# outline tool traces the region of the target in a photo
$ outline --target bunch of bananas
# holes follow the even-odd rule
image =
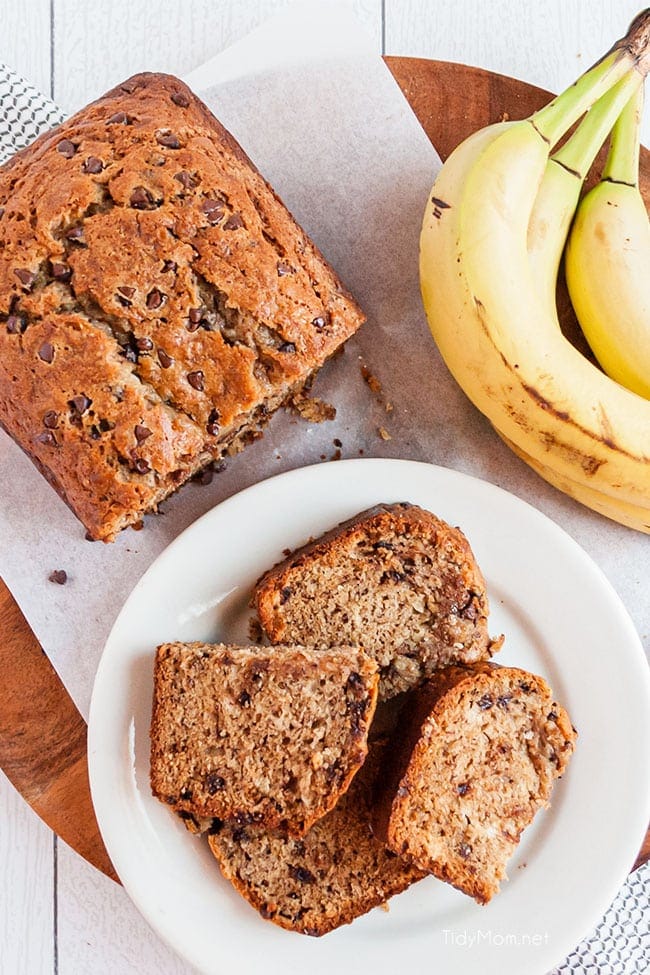
[[[637,16],[625,37],[574,85],[526,120],[493,124],[473,134],[449,156],[433,186],[424,217],[420,247],[421,290],[430,328],[448,368],[477,408],[487,416],[500,436],[542,477],[587,506],[623,524],[650,533],[650,305],[650,224],[638,187],[638,137],[643,81],[650,66],[650,9]],[[605,372],[584,357],[562,334],[556,311],[556,281],[566,244],[566,278],[577,316]],[[601,183],[580,201],[584,178],[612,129],[611,148]],[[579,119],[579,125],[559,149],[553,150]]]

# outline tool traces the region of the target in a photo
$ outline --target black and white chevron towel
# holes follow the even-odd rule
[[[580,943],[559,968],[555,969],[552,975],[650,975],[650,863],[631,875],[593,934]],[[6,66],[0,63],[0,164],[18,150],[33,141],[39,133],[61,122],[65,116],[63,112],[49,99]]]

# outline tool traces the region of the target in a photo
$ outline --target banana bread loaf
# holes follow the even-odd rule
[[[27,453],[96,539],[110,540],[124,527],[137,521],[208,462],[254,438],[273,411],[292,396],[362,323],[363,315],[326,262],[230,134],[180,80],[165,74],[138,74],[39,139],[0,168],[0,423]]]
[[[371,824],[373,790],[379,773],[384,746],[381,742],[372,742],[366,761],[347,792],[327,816],[316,823],[301,840],[292,839],[277,831],[269,832],[256,828],[214,823],[209,836],[209,843],[223,874],[262,916],[285,928],[305,934],[319,936],[353,920],[425,876],[423,871],[392,854],[373,835]]]
[[[483,662],[467,667],[451,667],[439,672],[415,692],[411,706],[402,710],[400,723],[393,737],[390,765],[380,783],[374,819],[375,829],[391,850],[471,896],[483,905],[499,890],[499,883],[506,875],[506,864],[518,844],[521,832],[548,801],[554,781],[565,771],[577,737],[566,711],[554,701],[546,681],[523,670]]]
[[[380,699],[385,699],[417,685],[438,668],[454,662],[471,662],[488,657],[501,646],[502,639],[491,641],[487,629],[488,602],[484,580],[463,533],[414,504],[381,505],[361,513],[316,541],[294,552],[287,560],[270,570],[257,584],[253,599],[263,629],[272,643],[295,643],[325,647],[345,643],[360,645],[377,660],[380,670]]]
[[[265,648],[173,643],[159,646],[155,659],[153,711],[151,729],[151,784],[153,793],[187,818],[217,817],[241,824],[259,823],[271,828],[282,826],[295,835],[303,834],[314,821],[325,815],[348,786],[366,756],[368,731],[376,704],[378,677],[375,663],[361,651],[352,648],[334,649],[322,652],[290,647]]]

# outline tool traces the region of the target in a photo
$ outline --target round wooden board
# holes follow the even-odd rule
[[[117,880],[98,830],[90,798],[86,762],[86,728],[83,720],[6,586],[0,581],[0,676],[0,767],[40,817],[76,851],[103,872]],[[387,57],[386,62],[443,161],[458,143],[478,128],[502,118],[524,118],[548,100],[549,93],[516,80],[479,69],[456,64],[419,59]],[[566,331],[579,346],[580,341],[567,298],[559,289],[560,314]],[[642,150],[641,181],[646,204],[650,203],[650,154]],[[650,835],[649,831],[635,866],[650,858]]]

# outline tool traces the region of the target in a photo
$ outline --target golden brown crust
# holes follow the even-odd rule
[[[334,273],[232,137],[180,80],[167,75],[144,73],[129,79],[15,156],[0,171],[0,423],[47,475],[93,537],[110,540],[123,526],[137,520],[212,458],[220,456],[234,439],[256,431],[361,324],[363,316]]]

